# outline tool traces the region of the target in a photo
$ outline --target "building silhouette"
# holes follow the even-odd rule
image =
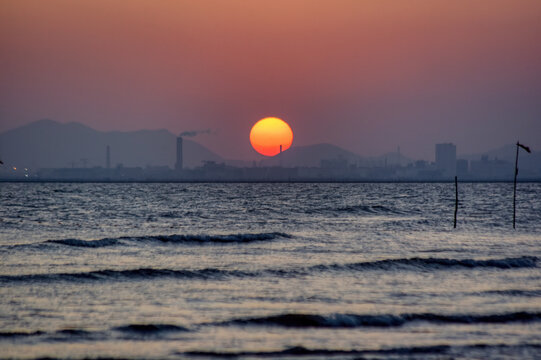
[[[490,179],[503,180],[511,180],[513,177],[513,164],[496,158],[494,159],[489,159],[488,155],[483,155],[480,160],[472,160],[470,164],[471,170],[472,175],[477,179],[486,180]]]
[[[464,159],[458,159],[456,163],[456,175],[460,178],[464,178],[468,176],[469,176],[469,164],[468,160]]]
[[[444,177],[454,177],[456,174],[456,146],[451,143],[444,143],[440,144],[435,144],[435,164],[437,169],[441,171],[441,175]]]

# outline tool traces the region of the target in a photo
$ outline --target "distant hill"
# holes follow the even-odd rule
[[[109,145],[111,150],[111,167],[121,164],[128,167],[139,166],[168,166],[173,167],[176,160],[176,136],[166,130],[146,130],[127,132],[101,132],[79,123],[61,123],[48,119],[37,121],[15,129],[0,134],[0,158],[8,166],[15,166],[36,169],[43,168],[80,167],[86,163],[86,167],[105,166],[106,158],[106,146]],[[196,167],[206,160],[220,162],[224,161],[221,157],[199,144],[188,139],[184,139],[184,166],[189,167]]]
[[[461,155],[458,155],[457,158],[471,160],[479,160],[483,156],[487,156],[491,159],[497,159],[506,161],[510,162],[514,162],[515,158],[516,145],[512,144],[508,144],[499,148],[486,151],[481,153]]]
[[[514,164],[516,155],[516,144],[508,144],[499,148],[476,154],[469,154],[456,157],[460,159],[473,160],[479,160],[484,156],[488,156],[489,161],[494,159],[503,160],[512,164]],[[534,149],[533,148],[530,154],[521,149],[520,151],[519,168],[523,170],[527,170],[536,173],[541,173],[541,151]]]

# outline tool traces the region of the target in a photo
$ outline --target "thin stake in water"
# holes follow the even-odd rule
[[[518,165],[519,147],[523,148],[525,150],[529,153],[531,153],[531,151],[529,147],[522,144],[520,144],[517,140],[516,147],[516,157],[515,166],[514,183],[513,204],[513,229],[515,229],[516,213],[516,190],[518,171]]]
[[[457,220],[458,202],[459,204],[458,195],[458,185],[457,176],[455,176],[455,201],[454,220],[454,227],[455,229],[457,224]]]

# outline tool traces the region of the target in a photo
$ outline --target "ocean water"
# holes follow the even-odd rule
[[[225,184],[1,183],[0,190],[0,358],[169,358],[208,359],[229,357],[279,359],[487,359],[541,359],[541,184],[519,182],[517,197],[517,230],[512,229],[512,183],[459,183],[460,199],[457,229],[453,229],[454,184],[407,183],[317,184],[261,183]]]

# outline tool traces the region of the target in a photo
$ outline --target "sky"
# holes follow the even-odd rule
[[[405,156],[434,160],[434,143],[454,142],[459,154],[481,152],[519,141],[541,151],[541,1],[537,0],[330,0],[216,1],[116,0],[0,0],[0,133],[45,117],[62,122],[80,122],[99,130],[167,129],[176,134],[186,131],[212,129],[194,139],[226,158],[247,160],[257,156],[249,141],[250,127],[263,117],[277,116],[289,123],[294,133],[293,146],[328,142],[368,157],[400,149]]]

